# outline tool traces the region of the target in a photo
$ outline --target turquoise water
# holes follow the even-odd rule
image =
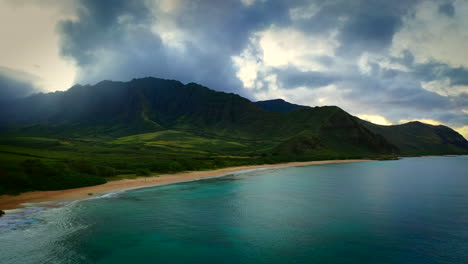
[[[468,156],[456,157],[438,157],[408,158],[397,161],[348,163],[264,170],[232,175],[220,178],[139,190],[74,203],[58,208],[43,210],[39,208],[20,214],[11,214],[0,219],[0,263],[397,263],[468,263]]]

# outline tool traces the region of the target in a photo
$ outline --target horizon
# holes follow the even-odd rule
[[[218,2],[208,0],[196,2],[186,0],[136,1],[64,1],[52,0],[45,2],[3,0],[0,4],[0,32],[4,37],[0,49],[0,95],[4,101],[38,92],[64,91],[78,83],[94,84],[103,80],[125,81],[146,76],[176,80],[184,83],[195,82],[214,90],[238,94],[252,101],[272,100],[280,98],[291,103],[309,106],[335,105],[360,118],[380,125],[395,125],[413,121],[449,126],[468,139],[468,58],[463,43],[468,41],[465,29],[468,25],[468,2],[460,0],[383,1],[364,0],[351,3],[343,0],[331,1],[283,1],[237,0]]]

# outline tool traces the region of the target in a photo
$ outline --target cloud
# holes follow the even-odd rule
[[[468,139],[468,126],[464,126],[462,127],[456,128],[455,130],[459,133],[466,139]]]
[[[258,33],[258,44],[262,51],[263,62],[265,66],[274,67],[284,67],[290,65],[297,67],[303,70],[308,70],[312,71],[323,70],[326,66],[322,58],[334,56],[338,43],[335,38],[336,33],[332,33],[326,36],[316,36],[311,34],[307,35],[300,31],[298,31],[293,28],[278,28],[274,27]]]
[[[399,121],[400,124],[404,124],[405,123],[417,121],[428,124],[437,126],[443,124],[439,121],[431,119],[413,119],[409,120],[405,119],[403,119]]]
[[[240,0],[245,6],[249,6],[253,4],[254,4],[255,0]]]
[[[39,88],[34,84],[39,82],[40,78],[21,71],[11,69],[3,67],[0,67],[0,103],[3,104],[13,101],[15,99],[23,97],[39,91]]]
[[[270,25],[274,21],[281,24],[282,17],[286,18],[287,10],[281,1],[274,2],[257,1],[248,6],[239,1],[180,1],[176,4],[169,5],[167,1],[153,2],[141,0],[133,1],[97,1],[81,0],[76,19],[62,21],[59,26],[62,42],[62,54],[76,61],[79,67],[77,82],[94,83],[102,79],[125,80],[137,77],[152,76],[179,80],[183,82],[197,82],[218,90],[231,91],[246,95],[238,78],[231,57],[239,54],[248,42],[251,33]]]
[[[392,54],[397,55],[407,50],[413,54],[417,63],[427,63],[433,61],[443,62],[453,67],[468,67],[468,53],[465,52],[466,48],[464,44],[468,42],[468,36],[466,29],[468,26],[468,2],[463,0],[457,0],[448,4],[453,8],[453,12],[447,11],[451,9],[446,5],[439,6],[437,1],[422,1],[416,7],[414,12],[410,13],[402,18],[403,22],[402,29],[396,33],[393,39]],[[447,12],[454,15],[447,15]]]
[[[371,115],[361,114],[362,115],[356,115],[361,119],[366,120],[375,124],[384,125],[392,125],[392,123],[384,117],[379,115]]]
[[[418,121],[424,123],[437,126],[439,125],[443,125],[443,122],[431,119],[413,119],[409,120],[400,120],[399,123],[402,124],[414,121]],[[455,127],[454,130],[456,131],[466,139],[468,138],[468,125],[464,125],[466,126],[459,127]]]
[[[445,63],[435,61],[431,61],[427,63],[416,64],[412,67],[418,76],[420,78],[425,81],[429,81],[438,80],[448,79],[448,85],[468,85],[468,69],[464,67],[453,67]]]
[[[327,86],[337,81],[339,77],[329,74],[316,71],[301,71],[296,68],[288,68],[275,71],[281,85],[284,89],[288,89],[300,87],[310,87],[310,88]]]
[[[59,25],[59,30],[61,34],[61,49],[63,54],[72,58],[77,62],[78,66],[85,66],[93,63],[99,58],[100,52],[113,49],[122,44],[130,44],[124,42],[126,37],[131,37],[131,34],[136,33],[141,29],[146,32],[148,28],[144,28],[152,21],[151,13],[145,5],[143,1],[101,1],[81,0],[77,8],[77,18],[62,21]],[[148,39],[141,41],[135,38],[135,42],[146,42]],[[128,35],[120,33],[128,33]]]
[[[340,38],[341,47],[340,52],[341,53],[354,56],[366,51],[378,52],[390,46],[392,41],[393,36],[401,24],[400,17],[396,16],[368,13],[362,13],[350,19],[345,25],[341,31]]]
[[[455,13],[455,9],[452,3],[448,2],[447,2],[440,5],[439,4],[438,10],[440,13],[446,15],[450,17],[453,17]]]
[[[336,66],[334,56],[335,50],[338,46],[336,39],[336,32],[320,36],[316,35],[306,34],[293,28],[284,27],[286,28],[271,27],[265,30],[254,33],[250,39],[249,43],[240,55],[231,57],[237,69],[237,76],[243,83],[244,87],[255,90],[261,90],[279,86],[282,89],[292,89],[301,86],[310,86],[312,87],[325,86],[332,83],[335,77],[327,73],[332,68]]]
[[[461,85],[451,86],[450,83],[450,79],[446,78],[446,79],[430,81],[431,82],[421,82],[421,86],[425,89],[429,91],[434,92],[440,95],[445,96],[457,96],[464,93],[468,93],[468,85]]]
[[[391,1],[383,1],[365,0],[355,1],[336,0],[332,1],[306,1],[302,4],[290,9],[290,16],[295,28],[299,29],[304,32],[317,35],[328,34],[333,31],[337,32],[337,39],[340,45],[337,51],[340,56],[351,57],[358,57],[364,52],[381,52],[386,50],[392,43],[392,39],[394,35],[400,28],[402,24],[402,17],[413,9],[413,8],[420,0],[410,1],[399,0]]]
[[[59,37],[56,33],[56,24],[61,19],[72,18],[73,14],[69,0],[53,0],[37,1],[27,0],[17,1],[5,0],[0,2],[0,35],[2,39],[0,42],[0,66],[18,70],[26,73],[40,77],[34,85],[42,87],[45,91],[66,90],[73,84],[75,71],[74,65],[62,59],[59,53]]]
[[[467,54],[464,45],[468,42],[467,27],[468,2],[461,0],[401,0],[387,1],[365,0],[354,1],[340,0],[325,1],[313,0],[229,0],[223,1],[201,0],[137,0],[133,1],[45,0],[39,4],[32,0],[14,1],[6,0],[0,3],[0,35],[5,36],[0,44],[0,65],[42,77],[31,81],[34,85],[49,90],[66,89],[72,82],[93,83],[106,79],[126,81],[137,77],[152,76],[202,84],[216,90],[238,93],[252,100],[283,98],[295,103],[309,105],[337,105],[354,114],[364,115],[381,123],[397,123],[401,120],[430,119],[455,127],[465,127],[468,123],[468,73]],[[9,21],[16,23],[15,30],[8,26]]]

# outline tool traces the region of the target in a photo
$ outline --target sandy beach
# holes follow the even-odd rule
[[[36,191],[23,193],[16,196],[0,195],[0,209],[5,210],[27,207],[34,203],[50,202],[69,201],[99,196],[112,192],[123,191],[132,189],[149,187],[184,182],[210,178],[216,177],[242,171],[261,169],[295,166],[302,166],[319,164],[340,163],[364,161],[369,161],[364,159],[356,160],[333,160],[321,161],[299,162],[276,164],[246,166],[232,167],[207,171],[203,171],[185,172],[173,174],[162,174],[157,177],[141,177],[134,179],[126,179],[111,181],[101,185],[71,189],[52,191]]]

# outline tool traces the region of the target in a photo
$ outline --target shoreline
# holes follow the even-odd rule
[[[22,193],[16,196],[4,195],[0,195],[0,209],[5,211],[7,214],[24,208],[36,207],[39,203],[52,205],[56,205],[61,202],[67,202],[89,198],[94,198],[105,195],[110,193],[123,192],[136,189],[147,188],[166,185],[194,181],[219,177],[228,175],[233,173],[244,172],[262,169],[315,165],[324,164],[372,161],[369,159],[353,159],[351,160],[329,160],[319,161],[297,162],[274,164],[254,165],[231,167],[213,170],[184,172],[169,174],[163,174],[146,177],[140,177],[133,179],[126,179],[111,181],[104,184],[92,186],[70,189],[50,191],[35,191]]]

